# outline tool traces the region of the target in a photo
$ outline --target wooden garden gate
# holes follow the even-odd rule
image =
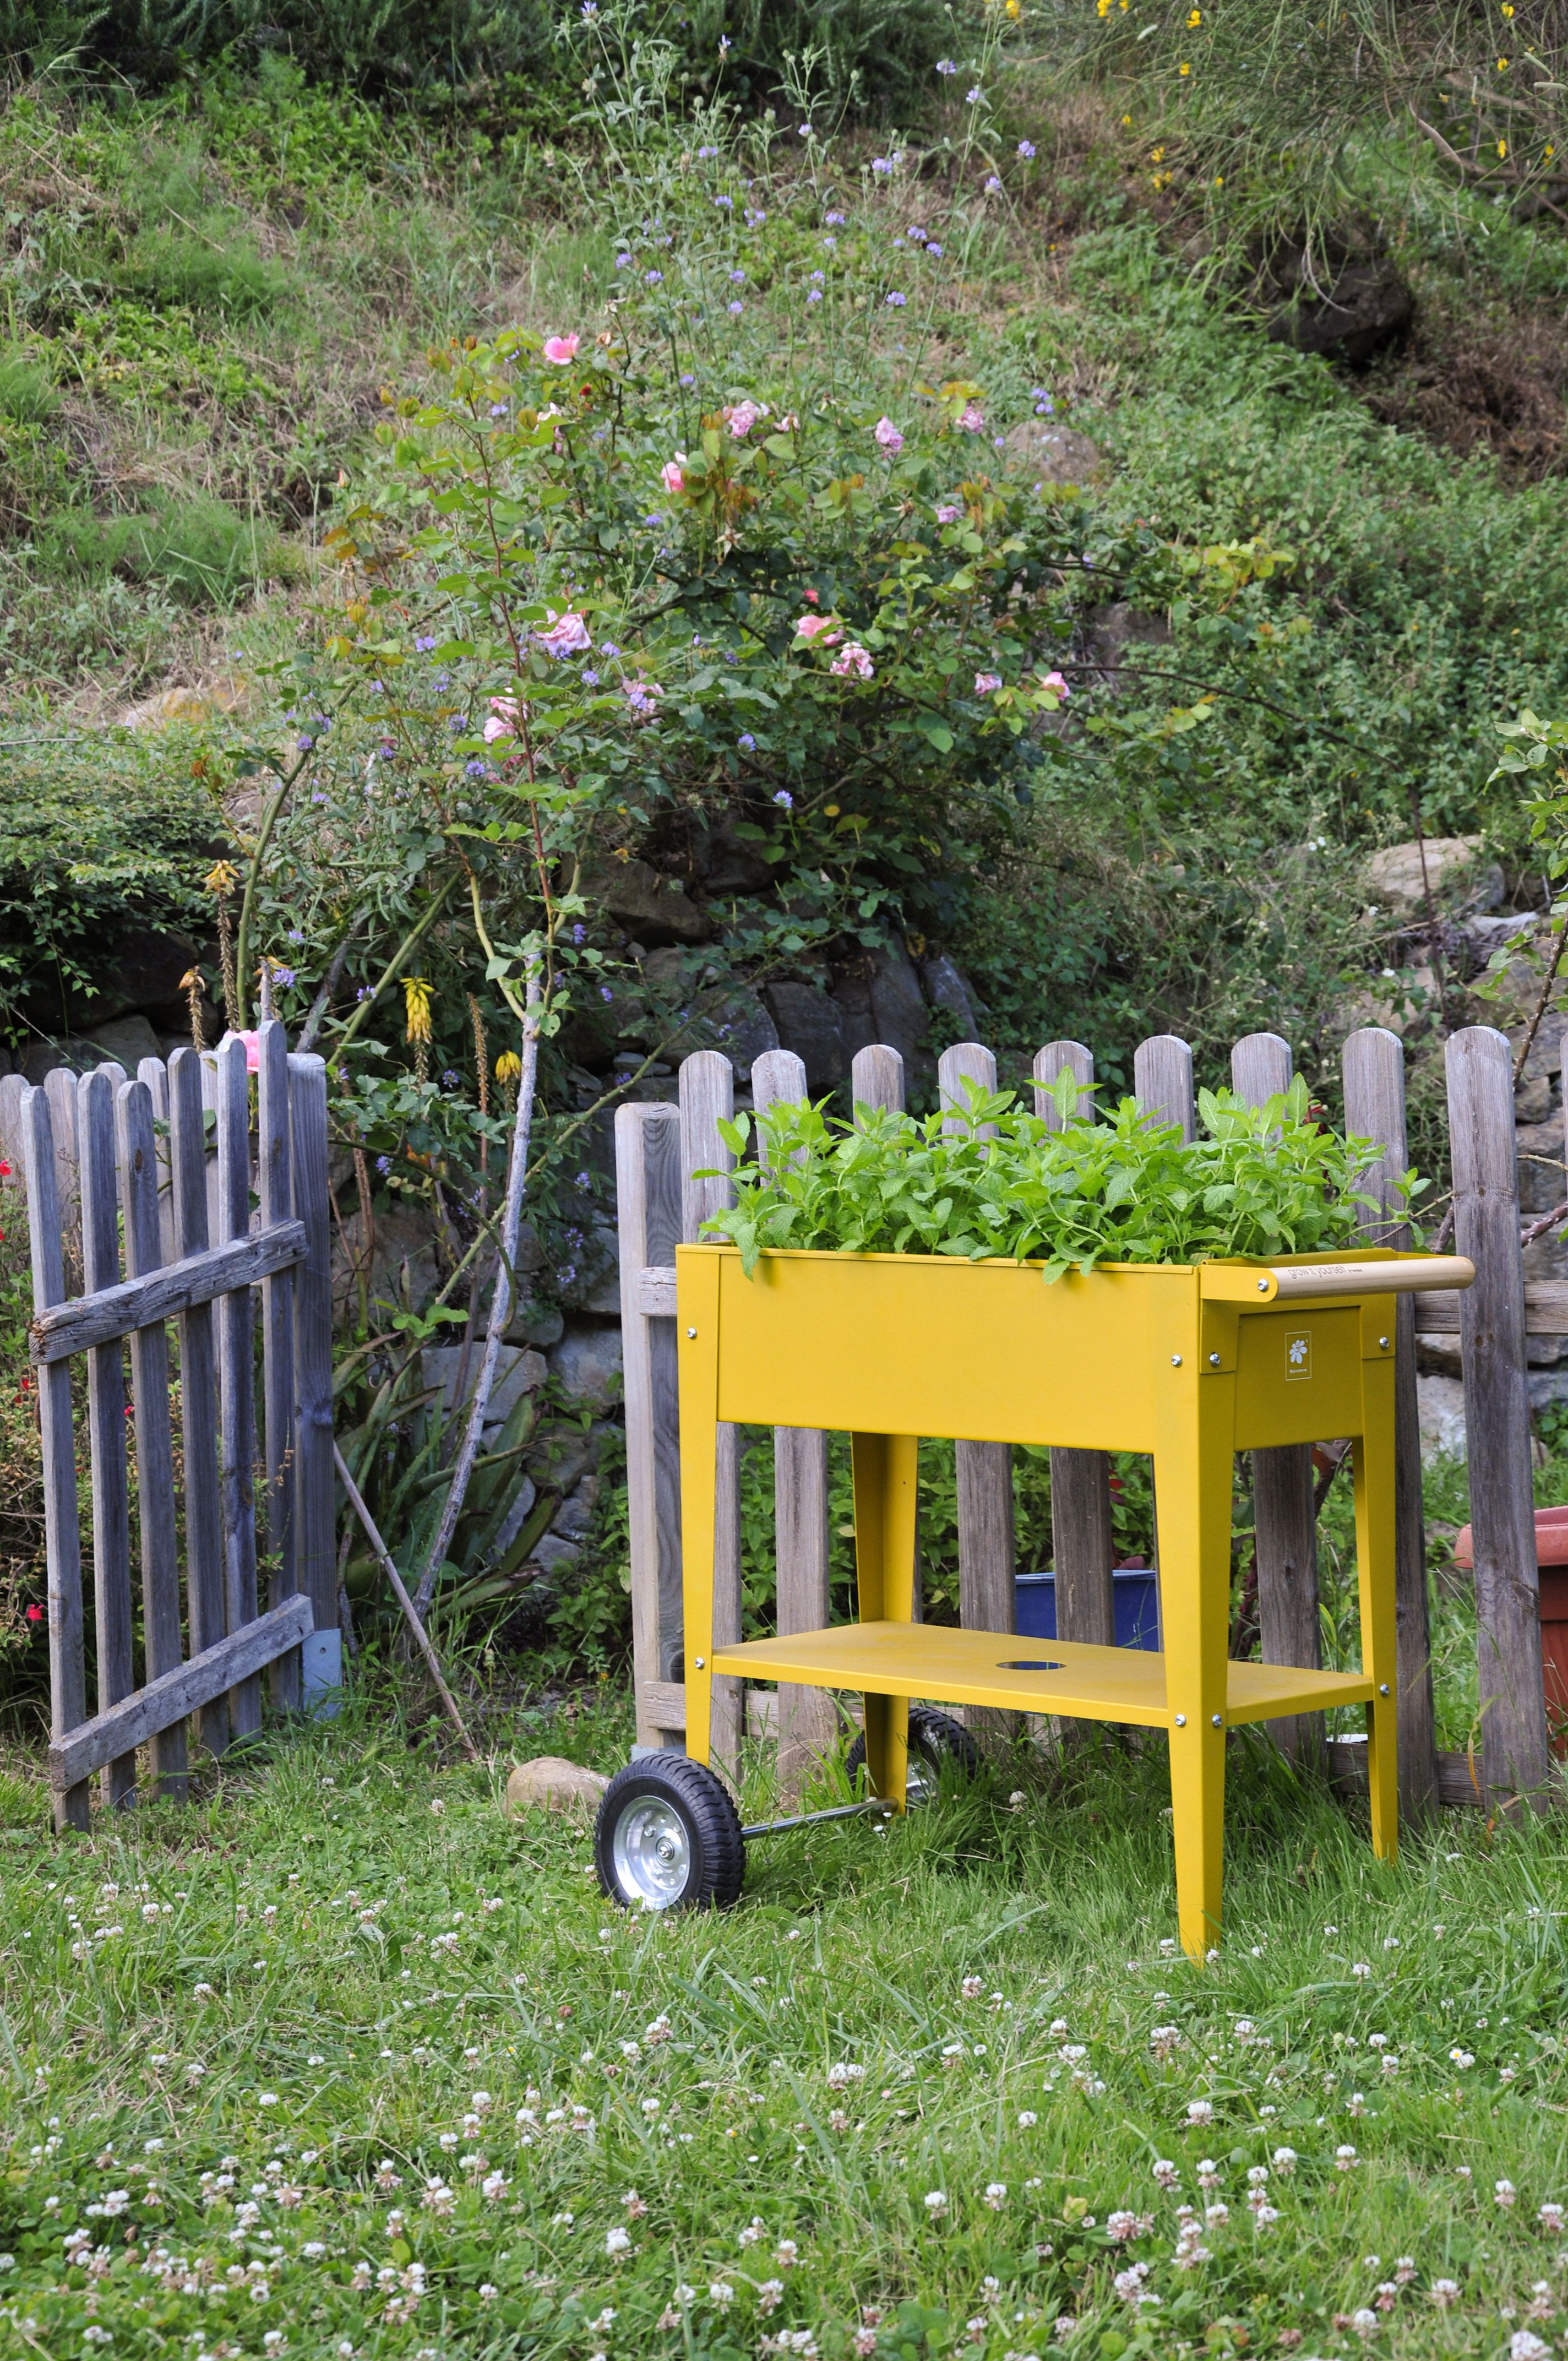
[[[1545,1795],[1549,1775],[1532,1504],[1526,1330],[1568,1333],[1568,1288],[1523,1286],[1510,1046],[1501,1032],[1475,1026],[1446,1043],[1456,1248],[1477,1263],[1478,1279],[1463,1296],[1422,1298],[1423,1326],[1460,1331],[1464,1367],[1478,1628],[1480,1754],[1436,1751],[1416,1386],[1414,1298],[1398,1299],[1397,1584],[1400,1808],[1416,1820],[1439,1802],[1504,1806]],[[682,1588],[674,1248],[728,1202],[732,1157],[716,1126],[734,1112],[734,1071],[720,1052],[700,1051],[682,1063],[678,1103],[624,1105],[617,1115],[617,1166],[638,1742],[644,1749],[684,1743]],[[1321,1664],[1312,1448],[1295,1444],[1252,1454],[1261,1656],[1266,1663]],[[1053,1449],[1050,1472],[1058,1636],[1107,1645],[1114,1639],[1109,1456],[1102,1452]],[[777,1627],[784,1636],[829,1622],[827,1436],[801,1429],[774,1431]],[[1007,1632],[1014,1627],[1014,1526],[1010,1445],[962,1440],[956,1444],[961,1621],[968,1627]],[[1385,1153],[1364,1186],[1376,1201],[1362,1225],[1368,1244],[1409,1244],[1390,1184],[1407,1166],[1403,1044],[1392,1031],[1369,1027],[1345,1040],[1342,1065],[1347,1130],[1379,1142]],[[714,1643],[740,1638],[740,1551],[737,1434],[719,1433]],[[1196,1135],[1191,1049],[1168,1034],[1143,1041],[1135,1054],[1134,1094],[1151,1113]],[[833,1741],[837,1710],[825,1692],[782,1686],[774,1708],[785,1786]],[[1235,1043],[1231,1086],[1253,1105],[1290,1085],[1292,1052],[1280,1037],[1260,1032]],[[894,1049],[872,1045],[854,1056],[850,1089],[856,1104],[903,1108],[903,1060]],[[1094,1059],[1081,1043],[1055,1041],[1034,1059],[1035,1109],[1049,1124],[1058,1120],[1048,1089],[1064,1070],[1091,1085]],[[965,1079],[996,1089],[996,1058],[981,1044],[947,1049],[938,1068],[941,1104],[961,1107]],[[806,1097],[803,1061],[781,1049],[753,1062],[754,1105]],[[733,1763],[748,1708],[737,1681],[714,1685],[715,1754]],[[1321,1718],[1299,1717],[1268,1725],[1280,1746],[1302,1762],[1324,1760]],[[1342,1744],[1331,1767],[1345,1775],[1355,1752]]]
[[[38,1386],[44,1478],[51,1693],[49,1773],[57,1826],[88,1826],[91,1774],[102,1772],[105,1805],[135,1801],[137,1747],[148,1744],[156,1792],[177,1798],[187,1791],[187,1716],[214,1755],[260,1727],[262,1670],[282,1707],[322,1700],[341,1683],[334,1549],[326,1081],[320,1058],[288,1055],[284,1027],[271,1020],[259,1027],[253,1223],[252,1118],[246,1044],[143,1061],[134,1081],[113,1064],[79,1076],[59,1070],[30,1091],[14,1076],[0,1085],[0,1145],[25,1158],[34,1302],[29,1347]],[[89,1718],[85,1688],[81,1527],[72,1406],[72,1362],[85,1361],[98,1711]],[[143,1676],[137,1682],[133,1526],[138,1543]],[[252,1288],[261,1294],[260,1452]],[[177,1329],[178,1421],[167,1328]]]

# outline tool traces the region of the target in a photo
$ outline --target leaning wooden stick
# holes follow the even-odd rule
[[[479,1762],[482,1758],[466,1729],[458,1708],[444,1677],[435,1652],[393,1560],[344,1459],[340,1447],[334,1442],[334,1457],[338,1477],[389,1582],[429,1669],[446,1710],[471,1761]]]

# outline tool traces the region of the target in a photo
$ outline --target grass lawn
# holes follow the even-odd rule
[[[498,1809],[510,1749],[482,1772],[422,1755],[384,1700],[327,1727],[287,1732],[185,1808],[157,1806],[57,1841],[27,1775],[3,1785],[0,2070],[7,2088],[1,2231],[5,2350],[44,2356],[621,2356],[1245,2353],[1542,2356],[1568,2342],[1561,2205],[1567,2199],[1563,1821],[1489,1832],[1479,1814],[1452,1813],[1390,1868],[1372,1860],[1360,1816],[1306,1790],[1247,1732],[1233,1758],[1226,1947],[1207,1969],[1178,1958],[1162,1758],[1086,1745],[1058,1773],[1032,1754],[881,1833],[861,1822],[754,1848],[743,1902],[726,1916],[623,1916],[599,1896],[581,1827]],[[629,1732],[610,1702],[518,1736],[613,1769]],[[748,1776],[748,1812],[768,1806],[762,1763]]]

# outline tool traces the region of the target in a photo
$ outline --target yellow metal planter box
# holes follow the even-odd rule
[[[908,1700],[916,1698],[1145,1725],[1168,1732],[1180,1938],[1195,1957],[1219,1939],[1225,1730],[1239,1723],[1364,1701],[1368,1709],[1373,1845],[1385,1858],[1395,1852],[1394,1294],[1413,1287],[1467,1285],[1474,1272],[1462,1259],[1367,1249],[1270,1264],[1113,1265],[1045,1283],[1037,1266],[916,1256],[765,1252],[748,1279],[736,1247],[715,1244],[676,1249],[688,1752],[708,1762],[710,1686],[716,1673],[864,1692],[868,1765],[876,1791],[903,1807]],[[926,1435],[1150,1453],[1155,1469],[1164,1654],[914,1624],[917,1440]],[[716,1422],[848,1430],[852,1439],[859,1622],[713,1650]],[[1233,1454],[1241,1449],[1353,1436],[1363,1672],[1354,1675],[1228,1661]]]

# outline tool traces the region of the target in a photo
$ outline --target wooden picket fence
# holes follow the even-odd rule
[[[134,1081],[113,1063],[80,1076],[58,1070],[35,1090],[11,1076],[0,1084],[0,1158],[25,1170],[35,1303],[30,1335],[43,1454],[51,1694],[49,1769],[57,1826],[87,1827],[92,1774],[101,1773],[105,1805],[135,1800],[137,1747],[148,1745],[156,1792],[179,1798],[188,1786],[188,1716],[213,1755],[259,1728],[264,1668],[279,1705],[296,1706],[336,1689],[341,1678],[333,1547],[332,1334],[325,1069],[320,1058],[289,1055],[281,1024],[260,1027],[255,1170],[246,1046],[142,1061]],[[72,1361],[85,1360],[97,1708],[89,1718],[85,1686],[81,1520],[72,1414]],[[143,1675],[137,1680],[133,1524],[138,1544]],[[259,1450],[252,1290],[261,1290]],[[179,1421],[172,1419],[169,1323],[177,1324]],[[268,1601],[258,1598],[258,1559],[268,1566]]]
[[[1550,1772],[1539,1622],[1511,1053],[1504,1035],[1481,1026],[1455,1034],[1445,1047],[1457,1250],[1474,1258],[1480,1276],[1464,1296],[1423,1298],[1422,1326],[1459,1330],[1464,1370],[1479,1638],[1480,1750],[1440,1755],[1435,1746],[1416,1387],[1414,1299],[1401,1296],[1398,1311],[1398,1612],[1400,1808],[1417,1819],[1440,1802],[1503,1806],[1545,1794]],[[732,1158],[717,1127],[734,1109],[734,1071],[720,1052],[702,1051],[682,1063],[677,1103],[623,1105],[616,1126],[637,1729],[641,1748],[683,1744],[682,1587],[674,1247],[729,1201]],[[1321,1664],[1311,1447],[1288,1446],[1253,1454],[1261,1657],[1312,1667]],[[1109,1459],[1103,1452],[1051,1451],[1052,1525],[1059,1636],[1101,1644],[1114,1640]],[[1015,1559],[1011,1447],[961,1439],[956,1445],[960,1612],[965,1626],[1005,1632],[1014,1630]],[[802,1430],[774,1431],[778,1631],[819,1629],[829,1620],[827,1436]],[[1363,1224],[1368,1244],[1408,1244],[1391,1182],[1408,1166],[1402,1044],[1391,1031],[1365,1027],[1345,1040],[1343,1060],[1346,1127],[1384,1149],[1366,1188],[1376,1202]],[[737,1433],[720,1430],[713,1641],[719,1646],[740,1637],[740,1542]],[[1150,1113],[1195,1135],[1193,1059],[1188,1044],[1168,1034],[1144,1041],[1135,1055],[1135,1095]],[[838,1709],[823,1692],[784,1686],[773,1709],[786,1786],[835,1740]],[[1260,1032],[1234,1044],[1230,1084],[1251,1104],[1290,1084],[1292,1052],[1280,1037]],[[894,1049],[872,1045],[854,1057],[850,1093],[857,1104],[904,1106],[903,1060]],[[963,1043],[942,1055],[938,1077],[942,1105],[962,1107],[966,1079],[994,1090],[997,1060],[981,1044]],[[1049,1088],[1064,1070],[1091,1086],[1093,1056],[1081,1043],[1053,1041],[1034,1059],[1036,1111],[1056,1121]],[[756,1108],[806,1097],[803,1061],[781,1049],[754,1061],[751,1091]],[[1355,1750],[1337,1744],[1326,1757],[1321,1718],[1299,1717],[1270,1726],[1288,1752],[1347,1775]],[[720,1760],[734,1761],[748,1708],[738,1681],[715,1683],[715,1749]],[[1568,1334],[1568,1287],[1530,1290],[1533,1331]]]

